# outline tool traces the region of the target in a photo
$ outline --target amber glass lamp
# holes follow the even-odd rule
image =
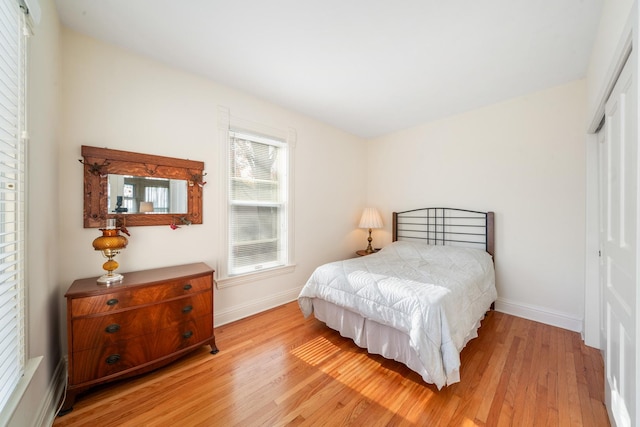
[[[107,260],[103,265],[103,269],[108,272],[96,280],[99,284],[109,285],[123,280],[123,275],[115,272],[119,265],[113,258],[123,249],[127,246],[128,242],[127,238],[121,235],[115,225],[115,219],[107,219],[107,228],[100,229],[102,236],[97,237],[93,242],[93,246],[95,250],[100,251]]]

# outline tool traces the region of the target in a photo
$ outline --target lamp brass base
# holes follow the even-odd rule
[[[372,233],[372,229],[370,227],[368,230],[369,235],[367,241],[368,239],[368,245],[365,251],[366,251],[367,254],[370,254],[375,252],[371,244],[372,240],[371,233]]]

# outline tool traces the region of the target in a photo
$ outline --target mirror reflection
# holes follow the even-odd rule
[[[188,212],[187,197],[187,181],[174,179],[136,176],[108,174],[108,213],[116,213],[120,214],[135,213],[154,214],[158,213],[165,214],[184,214]]]

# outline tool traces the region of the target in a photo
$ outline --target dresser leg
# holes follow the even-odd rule
[[[73,410],[73,406],[75,402],[77,394],[83,390],[67,390],[66,395],[62,398],[64,399],[64,403],[62,407],[58,413],[57,416],[61,417],[69,413]]]
[[[211,340],[210,345],[211,349],[210,354],[216,354],[220,351],[219,350],[216,345],[215,341],[215,337]]]
[[[63,407],[58,413],[57,416],[60,417],[61,417],[68,414],[69,413],[73,410],[73,406],[66,408]]]

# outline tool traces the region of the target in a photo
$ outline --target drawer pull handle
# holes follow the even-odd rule
[[[116,305],[119,301],[118,299],[112,298],[114,299],[110,299],[105,303],[109,306],[113,306]]]
[[[118,324],[111,324],[106,327],[105,330],[108,333],[114,333],[119,331],[120,329],[120,325]]]
[[[113,354],[109,356],[105,360],[107,364],[111,365],[117,363],[121,358],[122,357],[118,354]]]
[[[192,285],[189,283],[185,284],[185,286],[184,284],[183,289],[187,291],[191,289],[192,289]]]
[[[182,336],[184,339],[188,339],[192,337],[193,336],[193,332],[191,331],[187,331],[182,334]]]
[[[190,305],[185,306],[182,310],[182,313],[186,313],[184,314],[191,312],[193,309],[194,308]]]

